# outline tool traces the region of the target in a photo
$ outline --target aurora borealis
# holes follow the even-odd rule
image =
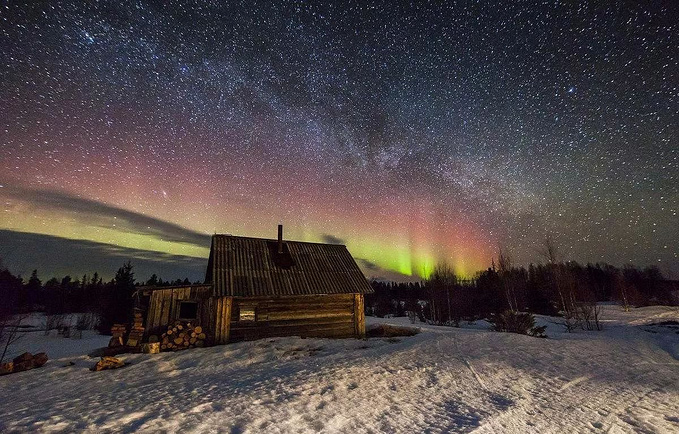
[[[71,2],[3,1],[0,15],[0,198],[4,204],[0,227],[5,236],[0,256],[23,272],[46,265],[27,263],[13,254],[23,237],[41,235],[179,257],[207,258],[211,233],[274,238],[277,224],[284,223],[286,239],[345,243],[368,276],[416,279],[444,261],[466,276],[488,266],[501,245],[520,265],[543,260],[537,252],[544,237],[552,236],[565,260],[658,266],[665,273],[679,273],[679,5],[671,1],[633,2],[450,1],[443,4],[376,2],[75,1]],[[55,260],[73,274],[96,271],[84,260],[74,263],[66,248]],[[180,268],[166,278],[185,277]]]

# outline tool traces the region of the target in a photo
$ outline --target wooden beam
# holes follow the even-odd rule
[[[355,294],[354,314],[355,332],[356,338],[362,339],[366,337],[365,328],[364,300],[364,294]]]
[[[224,300],[225,305],[223,321],[224,321],[223,330],[223,335],[224,343],[228,343],[230,336],[231,314],[232,314],[233,297],[225,297]]]
[[[220,297],[215,300],[215,309],[216,313],[215,324],[215,344],[224,344],[228,343],[230,336],[230,329],[233,298],[231,297]]]

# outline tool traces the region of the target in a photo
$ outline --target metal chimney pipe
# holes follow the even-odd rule
[[[278,226],[278,253],[281,254],[283,253],[283,226],[284,225],[280,224]]]

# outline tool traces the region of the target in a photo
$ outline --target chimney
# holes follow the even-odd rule
[[[280,224],[278,226],[278,253],[281,254],[283,253],[283,226],[284,225]]]

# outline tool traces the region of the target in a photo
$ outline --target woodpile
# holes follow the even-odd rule
[[[4,375],[24,371],[43,366],[48,360],[46,353],[40,353],[33,355],[27,352],[15,357],[12,362],[0,364],[0,375]]]
[[[116,369],[125,366],[125,363],[120,359],[115,357],[105,356],[100,358],[102,359],[97,362],[95,366],[90,369],[93,371],[100,371],[110,369]]]
[[[173,325],[168,326],[167,331],[162,334],[159,340],[157,336],[149,336],[149,342],[160,342],[160,351],[176,351],[185,349],[205,346],[206,336],[201,326],[195,326],[189,322],[176,321]]]
[[[143,321],[143,317],[141,312],[134,312],[134,318],[133,325],[128,336],[127,343],[127,347],[136,347],[141,343],[144,333]]]
[[[149,354],[156,354],[160,352],[160,343],[158,342],[155,342],[151,343],[145,343],[141,344],[141,347],[142,353]]]
[[[2,375],[6,375],[14,372],[14,369],[13,362],[6,362],[8,363],[4,363],[0,364],[0,376]]]
[[[111,329],[112,337],[109,342],[109,347],[118,347],[124,345],[124,337],[127,331],[127,328],[125,324],[114,324]]]

